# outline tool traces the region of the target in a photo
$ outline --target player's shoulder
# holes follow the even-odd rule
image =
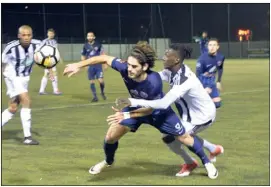
[[[31,42],[33,44],[39,44],[43,41],[36,39],[32,39]]]
[[[7,53],[13,48],[20,45],[20,44],[19,40],[14,40],[6,44],[5,48],[4,49],[3,53]]]
[[[204,53],[200,55],[198,59],[200,60],[204,60],[208,57],[208,53]]]
[[[225,59],[225,56],[220,52],[218,52],[218,57],[222,59]]]
[[[158,81],[158,82],[161,81],[161,77],[159,73],[151,70],[149,70],[148,73],[148,77],[149,81],[153,82]]]

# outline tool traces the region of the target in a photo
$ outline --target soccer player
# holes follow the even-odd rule
[[[223,66],[225,58],[224,55],[219,52],[218,53],[219,47],[219,43],[217,39],[213,38],[209,40],[208,47],[208,53],[205,53],[200,56],[197,62],[196,68],[196,72],[197,76],[212,99],[215,104],[216,108],[222,107],[221,106],[221,98],[219,92],[220,91],[222,90],[221,81],[222,76],[223,72]],[[216,72],[218,76],[216,82]]]
[[[90,81],[90,88],[92,92],[93,96],[93,98],[91,102],[97,102],[98,100],[96,92],[95,84],[95,80],[98,79],[100,86],[101,91],[101,95],[104,100],[106,100],[106,97],[104,91],[105,83],[104,85],[103,72],[103,68],[101,64],[97,64],[93,65],[90,65],[88,68],[88,78]],[[84,45],[81,55],[82,55],[81,58],[82,61],[94,56],[98,56],[104,54],[104,50],[102,44],[101,44],[96,41],[95,40],[95,34],[92,32],[88,32],[87,37],[88,42]]]
[[[24,139],[23,143],[27,145],[37,145],[40,143],[31,137],[31,119],[30,98],[28,92],[28,84],[30,79],[30,75],[34,61],[34,52],[40,43],[39,40],[32,39],[32,29],[29,25],[24,25],[19,28],[18,32],[18,36],[19,40],[11,41],[13,42],[8,43],[3,52],[2,55],[3,76],[7,87],[7,94],[10,97],[8,109],[4,110],[2,113],[2,127],[11,119],[12,119],[18,108],[19,104],[23,105],[22,106],[20,113],[21,120],[24,134]]]
[[[129,98],[131,99],[124,99],[120,98],[116,100],[117,105],[121,105],[135,107],[144,107],[156,109],[165,109],[173,103],[175,103],[177,109],[181,117],[181,122],[184,126],[187,132],[193,136],[210,126],[214,122],[216,115],[216,109],[211,99],[202,86],[200,82],[195,75],[190,69],[189,67],[183,64],[184,59],[190,56],[191,52],[191,48],[186,47],[179,44],[172,44],[169,50],[167,50],[164,56],[164,70],[159,73],[162,79],[170,84],[171,89],[163,98],[150,101],[139,99]],[[180,142],[171,135],[164,135],[163,140],[172,151],[184,158],[185,162],[180,172],[175,175],[178,176],[188,176],[192,170],[194,170],[198,165],[196,161],[186,153],[184,149],[181,146]],[[203,139],[203,146],[209,150],[210,154],[210,160],[215,162],[216,156],[222,153],[224,149],[219,145],[215,145]],[[124,114],[117,113],[116,115],[109,116],[108,121],[119,121],[123,119],[119,116]],[[129,116],[129,113],[124,115]],[[130,117],[134,117],[131,114]]]
[[[58,88],[58,82],[57,71],[56,66],[51,69],[52,70],[45,69],[44,71],[44,75],[41,81],[41,83],[39,93],[41,95],[46,95],[45,88],[46,88],[49,76],[49,71],[52,71],[53,73],[53,78],[51,79],[53,88],[53,94],[56,95],[62,95]],[[50,28],[52,29],[48,29],[47,34],[48,38],[44,39],[42,42],[41,46],[44,45],[50,45],[56,48],[57,48],[57,41],[53,38],[55,37],[55,33],[54,29]]]
[[[203,54],[207,52],[208,52],[207,46],[208,42],[208,34],[205,30],[203,33],[202,31],[202,36],[198,41],[198,42],[200,46],[200,50],[201,54]]]
[[[141,112],[143,111],[149,114],[143,118],[139,116],[135,119],[128,119],[124,120],[120,123],[111,124],[107,132],[104,143],[104,149],[106,157],[104,161],[98,163],[89,169],[90,174],[97,174],[106,168],[112,165],[114,161],[115,153],[118,147],[118,142],[120,138],[130,131],[134,132],[144,123],[152,125],[164,134],[168,134],[170,138],[165,138],[165,141],[169,141],[173,138],[187,145],[189,149],[199,157],[206,168],[209,178],[214,179],[218,176],[218,172],[214,165],[210,161],[204,152],[202,145],[202,139],[196,136],[190,136],[185,130],[179,119],[170,106],[169,106],[162,110],[153,110],[150,108],[125,108],[121,111],[128,114],[131,110],[131,113]],[[64,70],[64,74],[71,76],[79,71],[84,66],[101,63],[106,63],[117,71],[119,71],[130,94],[134,98],[144,98],[148,100],[158,99],[163,97],[162,86],[162,81],[158,73],[151,70],[154,65],[155,59],[155,53],[149,45],[136,45],[133,49],[128,58],[127,63],[121,63],[117,58],[104,55],[90,58],[90,59],[76,63],[67,65],[66,69]]]

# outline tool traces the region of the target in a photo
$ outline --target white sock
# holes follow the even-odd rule
[[[212,153],[213,152],[215,151],[216,147],[216,145],[211,143],[204,139],[203,142],[203,147],[207,149],[208,151]]]
[[[7,109],[3,111],[2,114],[2,122],[1,126],[3,127],[10,119],[13,119],[11,118],[15,115],[12,113]]]
[[[169,148],[172,151],[176,154],[182,157],[184,160],[186,164],[192,164],[195,159],[188,154],[184,149],[182,146],[181,142],[177,140],[174,140],[172,143],[166,144]]]
[[[21,117],[21,120],[22,124],[24,133],[24,137],[28,137],[31,136],[31,109],[27,108],[22,108],[20,113]]]
[[[45,89],[47,85],[48,78],[44,76],[43,77],[41,81],[40,92],[39,90],[40,93],[45,92]]]
[[[57,76],[54,76],[54,81],[52,81],[53,90],[55,93],[58,92],[58,83]]]

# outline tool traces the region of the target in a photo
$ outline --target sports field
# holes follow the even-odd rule
[[[208,179],[204,167],[197,168],[189,178],[175,178],[175,173],[179,171],[182,159],[172,153],[162,142],[159,131],[146,125],[142,126],[137,133],[129,133],[120,142],[116,157],[115,165],[99,175],[91,177],[88,171],[89,167],[104,159],[104,154],[102,149],[104,136],[107,129],[106,116],[112,114],[111,107],[116,97],[128,97],[125,86],[119,74],[113,70],[107,69],[105,73],[105,78],[107,101],[101,100],[94,104],[90,103],[91,95],[87,78],[86,69],[73,78],[62,77],[63,65],[59,65],[59,86],[64,95],[60,96],[47,95],[39,97],[38,92],[43,71],[40,67],[35,67],[31,79],[29,88],[32,99],[33,137],[40,141],[40,146],[26,146],[21,143],[23,136],[19,112],[2,130],[2,185],[269,185],[269,64],[269,60],[252,59],[226,60],[224,67],[224,72],[222,83],[224,90],[222,94],[223,105],[218,111],[217,120],[212,127],[200,135],[211,141],[223,145],[225,150],[225,154],[218,158],[215,164],[219,171],[219,177],[215,180]],[[6,87],[2,80],[2,110],[7,107]],[[195,69],[195,60],[191,60],[186,63]],[[162,62],[157,62],[155,70],[161,70]],[[52,92],[52,86],[48,80],[47,92]],[[95,85],[98,92],[99,86]],[[167,90],[168,86],[163,87]]]

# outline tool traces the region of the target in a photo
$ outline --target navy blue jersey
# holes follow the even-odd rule
[[[98,56],[104,53],[104,50],[102,44],[99,43],[95,41],[93,44],[87,43],[84,44],[83,49],[81,53],[81,55],[85,56],[87,59],[95,56]],[[100,64],[96,64],[98,65],[93,65],[99,67],[103,66]]]
[[[197,62],[196,70],[197,76],[203,85],[204,86],[211,86],[215,85],[216,81],[216,73],[219,71],[218,79],[219,83],[222,75],[223,65],[225,59],[224,55],[218,52],[216,55],[210,55],[209,53],[205,53],[200,56]]]
[[[201,38],[199,41],[200,46],[200,50],[201,54],[208,52],[208,46],[207,48],[208,42],[208,38]]]
[[[119,72],[121,72],[120,73],[129,92],[132,98],[143,99],[150,100],[154,100],[163,98],[164,94],[162,90],[162,86],[163,86],[161,77],[160,77],[159,73],[151,71],[148,72],[148,76],[147,77],[144,81],[138,82],[137,82],[132,79],[128,77],[128,67],[127,63],[122,63],[121,64],[120,59],[115,58],[112,63],[112,68]],[[170,107],[166,110],[155,110],[152,114],[161,114],[162,111],[164,112],[171,108]]]

